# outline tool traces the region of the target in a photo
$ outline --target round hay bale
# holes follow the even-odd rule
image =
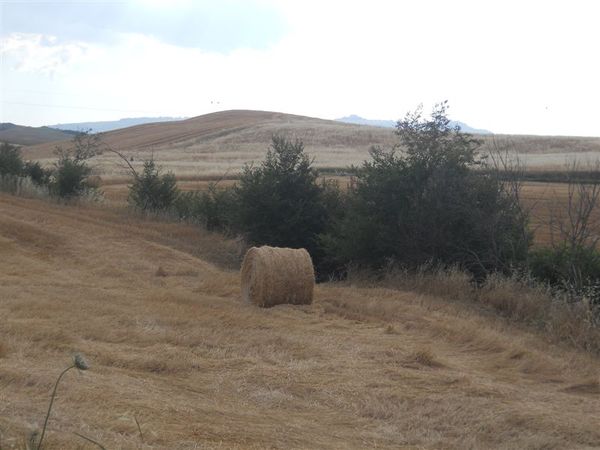
[[[242,296],[245,301],[261,307],[269,307],[280,304],[311,304],[313,299],[314,279],[314,270],[311,258],[308,252],[304,249],[279,248],[266,246],[250,248],[245,255],[241,271],[241,284]]]

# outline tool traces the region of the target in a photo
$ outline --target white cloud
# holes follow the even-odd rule
[[[72,42],[62,43],[56,36],[30,33],[12,33],[0,39],[0,54],[2,58],[2,64],[14,70],[25,72],[37,72],[48,75],[67,71],[69,66],[81,59],[91,46],[81,42]]]
[[[266,49],[237,49],[226,54],[173,45],[145,35],[129,33],[116,35],[110,43],[100,44],[62,41],[39,35],[11,35],[2,44],[3,55],[8,55],[11,66],[32,73],[55,74],[52,88],[72,94],[70,99],[61,98],[60,104],[96,108],[97,112],[48,108],[38,113],[38,123],[116,118],[113,110],[150,111],[165,115],[190,116],[231,108],[265,109],[330,118],[356,113],[371,118],[396,119],[422,102],[427,109],[435,102],[449,98],[451,118],[498,132],[516,133],[600,135],[595,119],[600,96],[596,81],[600,78],[600,64],[595,56],[600,30],[595,24],[597,4],[585,0],[533,2],[424,1],[414,2],[380,1],[360,2],[308,1],[298,2],[272,2],[287,19],[287,35]],[[7,78],[11,90],[30,88],[39,78]]]

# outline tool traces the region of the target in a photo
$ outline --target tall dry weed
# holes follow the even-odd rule
[[[28,177],[17,177],[10,175],[0,175],[0,191],[10,193],[17,196],[28,198],[46,199],[49,198],[49,192],[47,186],[41,186],[36,184]]]
[[[553,297],[549,289],[543,285],[528,279],[519,278],[515,276],[510,277],[500,274],[492,274],[480,288],[475,292],[477,301],[493,309],[504,316],[514,320],[531,323],[539,325],[545,323],[552,311]]]
[[[551,311],[547,319],[544,324],[547,332],[557,340],[566,341],[576,347],[596,354],[600,354],[600,313],[597,306],[596,307],[585,300],[573,303],[562,301],[555,301],[552,305]]]
[[[466,272],[456,267],[445,268],[426,265],[413,270],[390,265],[382,272],[377,273],[360,269],[352,266],[348,272],[347,281],[354,285],[378,287],[382,286],[398,289],[418,292],[424,294],[455,300],[461,300],[473,297],[476,289],[471,282],[471,276]]]
[[[600,308],[584,298],[574,302],[568,295],[553,291],[547,286],[523,275],[508,276],[501,274],[491,274],[481,286],[473,283],[469,274],[455,267],[447,268],[433,268],[425,266],[415,271],[411,271],[392,267],[382,275],[356,270],[350,273],[349,280],[352,284],[364,286],[382,286],[415,292],[453,301],[458,301],[475,306],[477,310],[495,313],[517,324],[523,324],[547,335],[552,341],[564,343],[595,354],[600,354]]]

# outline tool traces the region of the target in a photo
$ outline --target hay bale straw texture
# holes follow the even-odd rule
[[[280,304],[312,304],[314,285],[315,281],[313,264],[309,253],[304,249],[279,248],[266,246],[249,248],[245,256],[241,271],[241,285],[242,295],[244,300],[261,307],[269,307]]]

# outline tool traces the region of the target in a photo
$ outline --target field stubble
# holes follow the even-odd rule
[[[313,305],[259,309],[240,301],[236,245],[183,224],[152,222],[121,212],[89,206],[72,207],[0,195],[0,430],[3,447],[14,448],[30,430],[41,426],[53,380],[75,350],[85,353],[93,367],[80,376],[73,373],[60,386],[45,445],[46,449],[78,448],[85,443],[71,433],[79,432],[112,448],[592,448],[600,444],[598,359],[587,354],[549,344],[543,336],[520,329],[495,315],[481,313],[461,301],[396,289],[358,287],[347,283],[326,283],[317,287]],[[134,421],[138,419],[143,433],[143,442]]]

